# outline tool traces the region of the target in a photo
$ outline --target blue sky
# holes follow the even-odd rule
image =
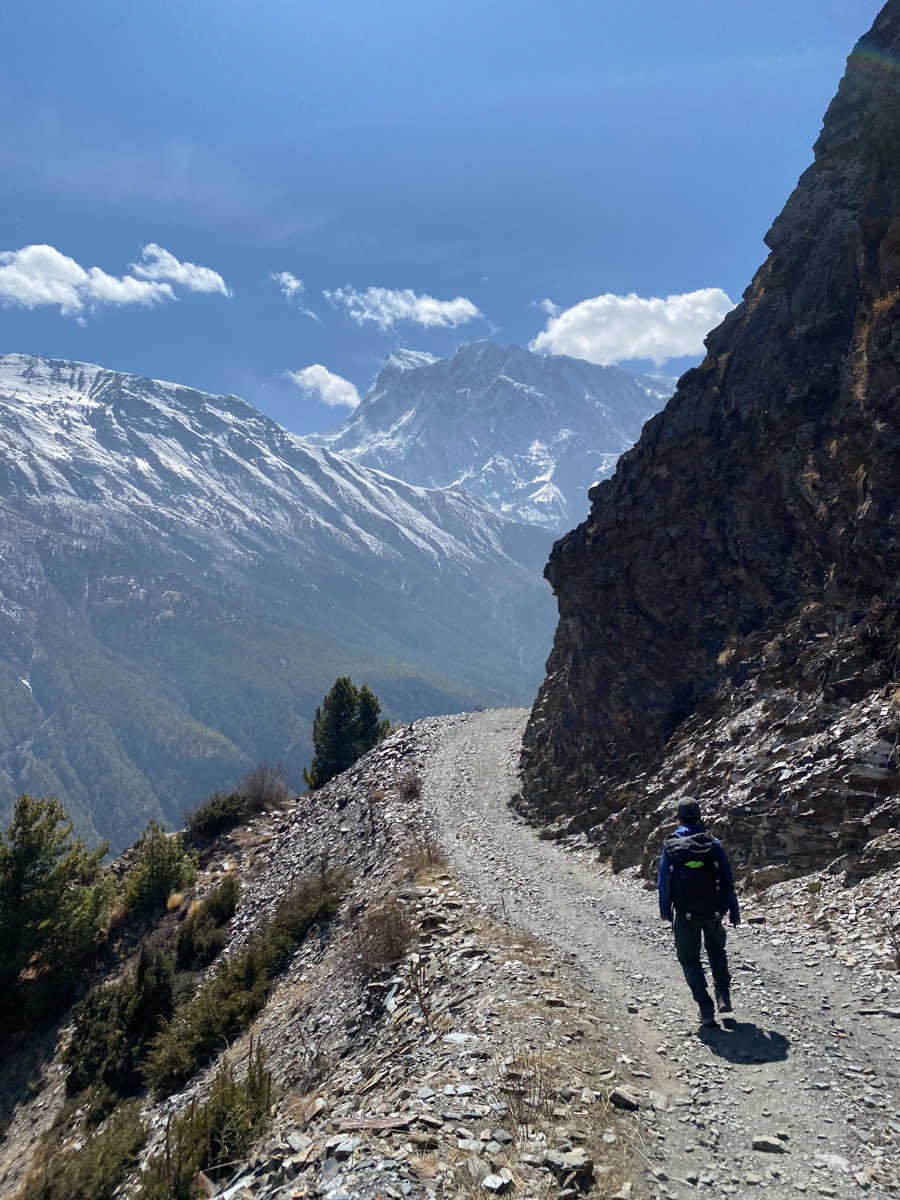
[[[0,23],[4,68],[0,76],[0,351],[42,352],[241,395],[298,433],[333,425],[397,344],[446,355],[462,341],[483,337],[645,367],[651,358],[675,373],[694,359],[699,325],[717,323],[726,295],[736,302],[766,253],[761,239],[805,166],[849,52],[881,7],[877,0],[642,0],[555,0],[367,0],[159,0],[151,5],[129,0],[37,1],[3,6]]]

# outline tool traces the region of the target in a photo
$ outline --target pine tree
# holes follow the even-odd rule
[[[101,929],[111,896],[112,881],[100,865],[109,847],[105,844],[89,852],[81,841],[72,837],[72,825],[59,801],[20,796],[9,827],[0,834],[0,1004],[24,1004],[21,975],[28,968],[28,993],[34,1010],[52,994],[64,990],[73,973],[91,949]]]
[[[349,677],[339,677],[321,705],[317,707],[313,727],[314,756],[310,767],[303,772],[304,779],[310,789],[321,787],[336,775],[345,770],[364,753],[384,737],[389,728],[389,720],[380,720],[381,706],[377,698],[366,683],[358,690]]]
[[[359,690],[356,741],[356,757],[360,757],[385,737],[390,728],[390,721],[380,719],[381,707],[379,700],[365,682]]]

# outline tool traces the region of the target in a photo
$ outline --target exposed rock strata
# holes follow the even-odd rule
[[[558,598],[560,618],[546,678],[533,710],[523,750],[524,808],[538,820],[588,829],[617,863],[635,862],[679,791],[700,791],[720,814],[746,862],[777,862],[789,873],[850,851],[867,857],[866,842],[897,825],[896,711],[890,704],[897,667],[899,432],[896,411],[900,390],[900,52],[900,0],[890,0],[854,51],[815,148],[815,158],[765,239],[771,251],[738,306],[708,338],[703,365],[685,374],[667,408],[648,423],[636,448],[623,458],[614,477],[592,489],[589,519],[556,544],[545,572]],[[726,726],[741,711],[748,729],[774,717],[812,746],[792,780],[766,777],[752,762],[742,762],[743,785],[728,774],[742,739]],[[681,773],[670,769],[690,737],[696,742],[693,768]],[[838,748],[826,779],[814,765],[830,742]],[[878,780],[867,775],[871,759],[880,755]],[[856,713],[858,729],[842,750]]]

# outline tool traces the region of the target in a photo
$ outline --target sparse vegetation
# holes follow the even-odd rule
[[[271,920],[228,957],[188,1002],[177,1009],[169,1023],[158,1033],[142,1073],[148,1085],[163,1095],[176,1090],[227,1043],[244,1030],[263,1005],[276,976],[308,933],[320,920],[335,913],[349,881],[344,871],[332,868],[303,881],[278,906]]]
[[[431,980],[429,976],[426,959],[420,954],[412,954],[410,958],[408,974],[408,981],[410,989],[420,1007],[426,1025],[431,1026]]]
[[[381,814],[382,806],[384,802],[386,793],[380,788],[373,788],[369,790],[367,797],[367,803],[370,831],[370,835],[374,841],[377,835],[379,814]]]
[[[192,972],[210,964],[223,948],[226,938],[225,926],[235,911],[239,887],[237,876],[231,873],[198,905],[173,934],[160,945],[151,944],[160,939],[153,937],[142,942],[134,971],[115,982],[95,987],[75,1010],[75,1031],[63,1058],[68,1069],[67,1090],[71,1096],[91,1088],[93,1112],[103,1114],[121,1097],[134,1095],[144,1087],[141,1069],[153,1040],[175,1011],[179,987],[178,972]]]
[[[214,1077],[208,1099],[201,1106],[193,1103],[185,1113],[170,1121],[166,1129],[164,1147],[142,1174],[138,1200],[191,1200],[196,1194],[194,1184],[197,1172],[231,1163],[243,1156],[264,1127],[272,1103],[272,1081],[261,1046],[251,1043],[245,1079],[238,1081],[231,1063],[224,1063]]]
[[[159,822],[151,819],[140,840],[138,863],[126,878],[124,899],[128,910],[140,913],[162,912],[166,909],[169,896],[192,883],[196,875],[195,859],[185,853],[181,837],[177,834],[168,834]]]
[[[137,1101],[120,1106],[101,1130],[71,1148],[46,1154],[18,1196],[16,1200],[111,1200],[127,1171],[135,1165],[138,1154],[145,1140],[145,1131],[141,1121]]]
[[[111,875],[100,866],[108,848],[105,843],[90,853],[72,834],[72,825],[58,800],[20,796],[9,825],[0,835],[0,1013],[8,1014],[14,1023],[43,1016],[67,1000],[74,975],[97,944],[107,918],[113,890]]]
[[[349,677],[339,677],[321,704],[317,707],[313,727],[314,754],[310,767],[302,773],[309,789],[319,788],[348,767],[385,737],[390,727],[390,722],[381,718],[381,704],[366,683],[358,690]]]
[[[549,1064],[541,1050],[521,1045],[514,1045],[497,1054],[492,1062],[491,1084],[498,1101],[505,1109],[511,1122],[518,1128],[524,1129],[538,1125],[549,1116],[552,1108],[552,1089]]]
[[[244,778],[231,793],[216,791],[202,804],[187,816],[186,826],[189,840],[195,843],[210,840],[218,834],[246,821],[256,813],[285,804],[291,799],[292,793],[286,782],[286,772],[283,766],[264,763],[259,765]]]

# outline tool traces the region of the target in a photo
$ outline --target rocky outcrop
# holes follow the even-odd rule
[[[686,373],[665,410],[651,421],[612,479],[592,488],[590,517],[555,545],[545,573],[559,600],[559,623],[546,677],[534,707],[523,750],[523,807],[541,822],[585,829],[620,863],[640,861],[645,841],[680,791],[701,792],[737,830],[739,803],[749,802],[725,769],[742,737],[720,745],[727,720],[743,712],[753,746],[761,717],[754,705],[774,706],[768,718],[840,747],[848,730],[841,717],[867,700],[884,715],[869,726],[870,745],[853,745],[826,783],[815,774],[815,752],[793,782],[767,780],[763,798],[777,827],[802,789],[802,814],[774,857],[788,873],[866,841],[860,822],[897,794],[896,761],[882,756],[883,774],[870,789],[866,760],[897,730],[891,700],[899,647],[894,607],[898,596],[897,510],[900,476],[900,106],[900,0],[890,0],[853,52],[815,148],[815,158],[765,239],[771,251],[738,306],[708,338],[702,366]],[[771,860],[755,812],[742,852],[747,859]],[[693,770],[680,774],[669,769],[682,751],[696,755]]]

